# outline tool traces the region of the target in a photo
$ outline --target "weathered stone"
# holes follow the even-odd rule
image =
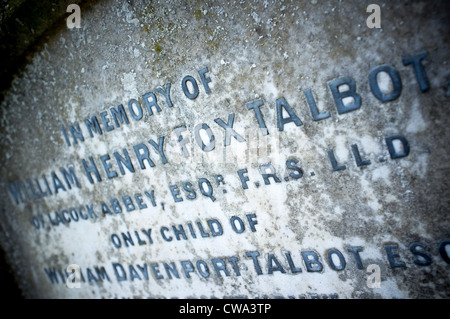
[[[102,1],[81,9],[81,28],[58,27],[35,52],[23,71],[17,73],[1,105],[2,208],[0,240],[26,297],[55,298],[189,297],[308,298],[449,298],[449,290],[449,147],[449,42],[448,6],[440,1],[380,2],[382,28],[369,28],[366,22],[370,14],[364,2],[283,1],[186,3],[182,2]],[[68,265],[79,265],[81,272],[80,288],[68,288]]]

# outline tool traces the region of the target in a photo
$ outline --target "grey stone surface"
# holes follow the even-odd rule
[[[381,9],[381,29],[366,27],[368,1],[291,1],[179,2],[103,1],[81,11],[81,28],[52,30],[52,37],[33,55],[29,64],[15,77],[1,105],[1,241],[26,297],[54,298],[131,297],[244,297],[448,298],[449,286],[449,217],[449,126],[448,89],[450,76],[448,6],[440,1],[377,1]],[[400,97],[383,103],[372,94],[368,75],[377,66],[386,64],[398,71],[402,88]],[[356,110],[339,114],[328,83],[340,78],[353,79],[361,103]],[[412,65],[404,65],[403,58],[427,52],[421,63],[429,83],[429,90],[422,92]],[[409,155],[392,159],[385,137],[401,135],[409,142]],[[70,263],[79,265],[84,279],[80,288],[67,288],[64,271]],[[310,89],[320,112],[329,112],[329,117],[314,122],[304,90]],[[198,83],[198,97],[189,100],[180,85],[188,74]],[[196,138],[209,145],[209,137],[204,129],[197,138],[194,130],[207,123],[214,135],[214,150],[201,150]],[[367,266],[377,264],[381,273],[380,288],[369,288]],[[246,141],[232,137],[227,147],[225,131],[216,120],[231,124],[229,114],[234,114],[233,130]],[[262,135],[255,112],[246,105],[258,101],[269,135]],[[146,162],[143,170],[134,147],[145,144],[155,167]],[[122,175],[114,153],[123,156],[126,148],[135,173],[125,167]],[[90,136],[85,120],[97,117],[103,134]],[[144,117],[135,121],[128,107],[132,98],[140,103]],[[265,185],[260,165],[271,164],[280,182],[271,177]],[[155,93],[160,111],[153,105],[151,116],[142,97],[149,92]],[[130,123],[116,123],[110,109],[118,110],[122,104]],[[393,84],[384,73],[377,79],[383,93],[393,91]],[[83,161],[90,165],[90,156],[98,168],[101,181],[86,173]],[[184,157],[176,130],[183,125],[187,127],[182,133],[190,157]],[[78,123],[84,139],[75,144],[69,129]],[[346,170],[334,171],[327,151],[331,149],[339,165],[346,165]],[[183,226],[187,239],[177,240],[173,227]],[[371,164],[358,166],[352,145],[356,145],[362,159]],[[61,169],[73,170],[77,180],[65,179]],[[66,222],[72,208],[77,210],[78,221]],[[307,253],[319,259],[308,271]],[[165,158],[149,141],[162,142]],[[170,82],[170,104],[158,88],[166,89]],[[205,178],[210,182],[214,197],[204,195],[208,190]],[[190,182],[197,198],[182,186]],[[360,266],[351,247],[359,247]],[[152,229],[152,244],[142,230]],[[123,236],[129,233],[134,245],[126,244]],[[289,119],[281,130],[277,119]],[[291,110],[299,118],[294,121],[285,110]],[[114,211],[115,199],[120,203],[121,212]],[[128,274],[126,280],[120,280],[121,268]],[[89,215],[86,206],[93,208],[96,218]],[[139,210],[139,197],[147,207]],[[111,213],[101,210],[104,201]],[[130,196],[134,209],[127,203],[126,196]],[[240,220],[246,229],[239,233]],[[53,224],[59,215],[63,223]],[[175,266],[177,274],[166,269]],[[203,226],[204,238],[197,223]]]

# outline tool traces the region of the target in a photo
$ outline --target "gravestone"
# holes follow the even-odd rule
[[[379,2],[368,10],[368,1],[266,1],[203,2],[163,1],[103,1],[84,6],[61,13],[30,57],[25,67],[15,75],[1,105],[1,244],[25,297],[32,298],[449,298],[450,279],[449,185],[450,87],[448,6],[441,1]]]

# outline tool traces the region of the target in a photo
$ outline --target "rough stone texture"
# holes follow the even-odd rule
[[[449,266],[438,251],[439,243],[449,238],[449,151],[449,41],[448,6],[439,1],[377,1],[381,8],[381,30],[366,27],[368,1],[235,1],[223,6],[222,1],[195,2],[161,1],[103,1],[85,10],[81,7],[82,29],[61,28],[35,53],[23,72],[16,76],[1,106],[1,239],[25,296],[32,298],[153,297],[260,297],[419,298],[449,298]],[[63,182],[59,169],[72,166],[81,186],[17,205],[6,187],[9,182],[48,178],[55,171]],[[371,92],[367,75],[376,65],[389,64],[399,71],[403,89],[399,98],[382,104]],[[361,108],[338,115],[327,81],[351,76],[361,97]],[[131,122],[91,139],[83,121],[123,103]],[[99,217],[52,227],[46,215],[92,203]],[[269,133],[271,147],[250,158],[243,156],[256,140],[263,142],[254,112],[245,105],[260,98],[265,102],[261,108]],[[70,289],[62,282],[52,284],[44,269],[64,269],[70,264],[79,264],[86,280],[79,289]],[[101,201],[110,204],[110,199],[141,193],[149,208],[127,212],[122,202],[121,214],[101,215]],[[154,243],[115,248],[110,235],[138,231],[152,227]],[[429,54],[422,62],[431,86],[428,92],[420,92],[412,66],[403,66],[402,58],[425,51]],[[397,134],[407,137],[411,150],[407,157],[391,160],[384,137]],[[223,226],[223,235],[203,239],[198,231],[193,239],[186,225],[215,219]],[[284,97],[303,124],[288,123],[280,133],[277,128],[276,100]],[[215,150],[204,153],[195,142],[194,127],[202,122],[210,126],[215,138]],[[247,139],[242,143],[231,137],[231,146],[224,147],[224,129],[213,121],[219,117],[226,122],[230,113],[235,113],[234,130]],[[60,127],[80,123],[86,141],[67,147]],[[140,169],[132,146],[146,142],[156,166]],[[313,122],[303,90],[311,88],[320,112],[330,111],[330,118]],[[126,148],[136,171],[122,176],[112,154]],[[188,240],[163,241],[159,228],[184,225]],[[81,162],[93,156],[103,181],[89,184]],[[321,272],[308,272],[300,252],[316,251],[324,268]],[[183,93],[180,83],[187,74],[195,78],[199,87],[199,96],[191,101]],[[258,165],[271,162],[282,182],[264,185]],[[333,270],[325,255],[330,248],[339,249],[346,261],[345,270]],[[378,264],[381,271],[381,288],[367,287],[367,265]],[[149,116],[141,96],[150,91],[156,94],[161,111]],[[190,157],[183,157],[174,129],[185,124]],[[165,135],[166,165],[147,141]],[[139,101],[145,114],[140,121],[133,120],[127,108],[131,98]],[[433,259],[429,266],[416,265],[426,259],[410,251],[409,245],[417,241],[427,246],[420,250]],[[198,180],[207,177],[214,190],[215,202],[199,192]],[[399,245],[393,252],[406,267],[391,267],[384,247],[388,244]],[[284,181],[294,171],[286,168],[286,160],[296,158],[304,177]],[[108,153],[117,178],[108,179],[99,158]],[[352,151],[351,145],[358,145],[362,159],[369,159],[372,164],[357,168]],[[232,230],[229,219],[237,215],[247,224],[241,235]],[[346,248],[360,245],[364,269],[358,269],[353,255]],[[334,172],[326,150],[333,149],[339,163],[348,169]],[[127,281],[117,281],[112,264],[119,263],[127,270]],[[211,92],[206,94],[198,72],[207,66]],[[171,108],[156,89],[171,83]],[[162,263],[175,263],[180,277],[169,279]],[[197,268],[187,279],[180,262],[190,260]],[[189,181],[198,195],[190,201],[181,185]],[[223,271],[217,273],[211,259],[224,259],[229,276]],[[248,168],[248,189],[243,189],[237,171]],[[175,203],[169,186],[177,184],[184,201]],[[260,275],[246,252],[259,251]],[[209,269],[209,276],[201,277],[196,262],[203,259]],[[104,267],[111,281],[100,280],[93,268]],[[256,231],[252,233],[246,218],[247,214],[256,214]],[[44,215],[45,227],[35,228],[32,219]],[[142,280],[130,277],[128,265],[134,265]],[[295,266],[303,270],[294,274],[285,253],[290,253]],[[226,258],[237,257],[240,276]],[[148,265],[148,281],[135,265]],[[156,207],[143,194],[155,191]],[[236,150],[235,157],[224,161],[224,151]],[[152,264],[158,263],[163,280],[151,269]],[[213,176],[221,174],[226,184],[217,185]],[[390,81],[380,78],[380,85],[390,88]],[[88,280],[87,267],[97,280]]]

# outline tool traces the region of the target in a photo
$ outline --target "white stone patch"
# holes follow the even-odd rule
[[[427,153],[422,153],[416,157],[416,161],[412,164],[411,169],[416,172],[417,172],[417,175],[421,178],[426,179],[426,177],[428,166],[429,154]]]
[[[342,135],[335,136],[336,149],[335,147],[334,151],[335,155],[337,161],[347,161],[349,158],[349,149],[347,143],[347,137]]]
[[[130,73],[124,73],[121,80],[123,87],[124,90],[130,93],[131,96],[136,96],[136,98],[139,94],[137,90],[136,77],[136,73],[132,72],[128,72]]]
[[[261,20],[259,16],[256,12],[252,12],[251,15],[254,20],[256,23],[260,23]]]
[[[391,184],[391,169],[388,167],[390,166],[382,166],[375,168],[372,172],[372,180],[375,181],[381,180],[382,181],[386,184],[389,185]]]
[[[141,53],[138,48],[134,48],[133,53],[135,58],[139,58],[141,55]]]
[[[368,199],[368,204],[374,213],[377,213],[382,207],[377,198],[376,193],[371,182],[365,177],[367,176],[363,176],[360,181],[361,185],[361,189],[364,190],[365,197]]]
[[[387,72],[386,72],[383,71],[378,73],[377,78],[378,85],[380,89],[383,94],[388,94],[392,92],[393,88],[393,84],[391,78]]]
[[[412,104],[412,105],[410,112],[409,110],[410,114],[407,124],[406,130],[410,133],[417,133],[426,130],[427,126],[427,125],[423,118],[420,110],[420,106],[419,103],[416,99]]]

